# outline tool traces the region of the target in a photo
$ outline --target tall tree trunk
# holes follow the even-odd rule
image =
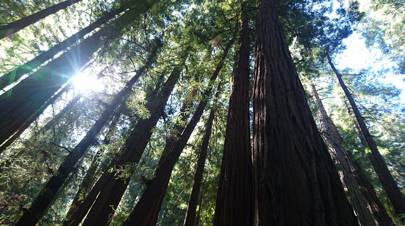
[[[212,85],[217,78],[222,68],[227,57],[228,53],[234,42],[233,38],[227,45],[221,59],[217,65],[211,76],[209,85],[202,95],[203,98],[198,105],[192,117],[183,131],[179,139],[169,149],[168,156],[162,156],[164,159],[158,167],[155,173],[155,177],[149,185],[143,194],[128,218],[123,225],[151,226],[156,224],[158,216],[168,185],[172,171],[190,136],[201,117],[208,102],[208,98],[211,94],[213,89]],[[220,88],[218,88],[217,94],[218,96]]]
[[[90,191],[92,187],[96,181],[96,175],[97,171],[103,172],[106,169],[103,169],[102,157],[104,153],[104,149],[100,148],[94,157],[91,164],[84,177],[69,209],[66,216],[66,220],[64,221],[63,225],[70,225],[70,220],[72,216],[83,202],[85,197]],[[116,130],[116,127],[120,117],[120,109],[114,116],[110,125],[107,133],[105,136],[103,143],[108,145],[111,141],[111,138]],[[101,168],[100,170],[97,168]]]
[[[46,51],[41,53],[37,56],[31,60],[7,73],[0,77],[0,89],[2,89],[16,81],[22,77],[22,76],[31,72],[40,66],[47,61],[52,59],[56,54],[66,49],[74,44],[81,39],[86,35],[102,25],[112,19],[120,13],[124,11],[126,8],[121,8],[104,14],[103,16],[88,26],[61,42],[52,47]]]
[[[56,125],[57,121],[58,123],[62,117],[73,109],[76,104],[82,99],[82,95],[78,95],[76,96],[68,102],[68,104],[58,113],[54,116],[53,116],[51,120],[46,123],[40,130],[40,132],[44,133]]]
[[[148,186],[128,218],[124,223],[123,226],[135,225],[140,226],[150,226],[155,225],[158,218],[158,216],[168,185],[173,169],[188,140],[201,117],[207,104],[207,96],[204,96],[204,98],[198,105],[194,114],[179,138],[172,147],[169,153],[164,159],[155,172],[155,176]],[[207,130],[211,130],[213,117],[214,117],[214,111],[211,111],[209,120],[207,124]]]
[[[12,89],[0,96],[0,109],[3,109],[0,113],[0,143],[2,143],[19,130],[24,123],[39,109],[47,106],[47,100],[52,97],[57,90],[68,81],[69,78],[90,59],[93,53],[109,40],[119,35],[129,22],[148,10],[157,0],[153,0],[146,3],[141,3],[134,9],[127,12],[107,26],[104,27],[90,37],[84,40],[59,57],[35,72]]]
[[[180,65],[175,67],[160,92],[147,101],[147,108],[150,113],[150,118],[140,120],[132,130],[123,147],[121,156],[112,164],[112,169],[127,169],[128,166],[138,163],[147,145],[152,134],[152,130],[164,112],[164,108],[173,89],[178,80],[182,70],[184,62]],[[83,226],[102,225],[107,225],[120,201],[129,183],[130,178],[125,176],[116,176],[114,172],[105,172],[100,179],[108,178],[91,208],[83,222]]]
[[[69,175],[75,168],[75,166],[79,159],[83,156],[86,151],[94,142],[98,134],[111,117],[119,105],[122,104],[130,93],[132,87],[140,77],[144,74],[146,69],[152,64],[156,57],[160,44],[157,44],[155,48],[152,51],[145,65],[138,70],[134,77],[129,80],[123,89],[119,92],[105,109],[100,117],[90,129],[85,136],[75,147],[69,154],[58,169],[55,175],[51,177],[32,203],[29,209],[25,212],[16,225],[26,226],[27,225],[35,225],[43,215],[45,211],[54,199],[57,192],[62,186],[64,182]]]
[[[342,75],[337,71],[328,53],[327,58],[330,66],[335,74],[344,93],[349,102],[359,126],[362,134],[364,137],[368,147],[370,148],[371,152],[369,155],[370,160],[387,195],[393,206],[394,210],[396,214],[405,214],[405,196],[401,193],[384,160],[378,150],[377,145],[369,131],[367,126],[358,108],[356,103],[349,90],[343,80]]]
[[[388,215],[387,215],[384,208],[377,211],[378,215],[374,216],[376,214],[374,210],[376,208],[380,208],[379,203],[375,203],[373,199],[369,200],[364,188],[362,190],[362,183],[356,175],[359,175],[358,168],[355,166],[350,154],[342,148],[342,139],[337,129],[332,120],[328,116],[314,84],[311,84],[313,97],[318,108],[318,112],[321,123],[320,130],[323,135],[325,141],[329,147],[329,151],[337,166],[342,169],[342,174],[341,180],[348,190],[349,194],[349,200],[358,216],[359,221],[361,225],[368,226],[376,225],[387,226],[391,225],[392,222]],[[380,213],[385,213],[384,219],[379,218]]]
[[[275,0],[262,0],[257,17],[257,25],[256,60],[253,97],[254,107],[253,143],[254,163],[256,167],[257,187],[258,225],[296,225],[309,226],[338,225],[345,226],[358,224],[351,207],[346,198],[334,164],[318,131],[306,100],[304,91],[291,58],[276,12],[277,6]]]
[[[41,115],[46,108],[47,106],[52,104],[64,93],[70,88],[69,86],[65,86],[47,101],[46,100],[46,104],[45,104],[38,109],[30,116],[25,121],[21,123],[20,127],[7,139],[2,143],[0,143],[0,153],[1,153],[17,139],[31,124],[34,121]]]
[[[3,25],[0,26],[0,39],[4,38],[5,37],[10,37],[11,35],[28,26],[35,23],[44,18],[61,10],[65,9],[71,5],[72,5],[82,0],[66,0],[64,1],[59,3],[28,16],[25,17],[11,23]]]
[[[191,194],[188,202],[188,206],[186,215],[185,220],[183,226],[196,226],[197,222],[196,213],[197,206],[199,202],[200,197],[200,193],[203,177],[205,162],[208,154],[208,150],[209,142],[211,134],[213,121],[214,117],[214,112],[212,109],[207,122],[205,131],[200,149],[200,151],[196,167],[196,171],[194,177],[194,181]]]
[[[233,84],[232,93],[230,98],[223,157],[221,169],[219,186],[217,195],[214,225],[220,226],[233,225],[244,225],[253,225],[254,215],[254,189],[253,170],[250,145],[249,106],[249,59],[250,53],[249,26],[248,11],[246,3],[242,3],[242,21],[240,35],[240,44],[239,51],[233,74]]]

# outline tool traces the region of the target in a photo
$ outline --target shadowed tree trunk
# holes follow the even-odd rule
[[[359,221],[361,225],[368,226],[376,225],[385,226],[393,225],[391,221],[384,208],[380,208],[382,207],[380,202],[376,203],[374,199],[369,199],[366,188],[362,188],[362,181],[359,181],[359,169],[355,166],[351,155],[342,148],[342,139],[337,129],[332,120],[328,116],[314,84],[311,84],[313,97],[316,103],[320,120],[320,130],[323,135],[325,141],[329,147],[330,154],[342,171],[341,180],[348,190],[349,194],[349,200],[358,216]]]
[[[152,134],[152,130],[164,112],[164,108],[171,93],[180,76],[183,66],[186,57],[181,65],[175,67],[163,87],[158,94],[148,98],[147,104],[147,108],[150,113],[150,118],[139,120],[128,137],[122,149],[122,154],[110,165],[112,165],[111,169],[121,169],[125,170],[137,163],[138,163],[147,145]],[[83,222],[83,226],[102,225],[107,225],[111,218],[123,195],[130,180],[130,178],[126,176],[115,175],[115,172],[105,172],[99,180],[106,180],[104,184],[92,206]],[[82,219],[75,218],[75,222],[80,222]]]
[[[59,3],[28,16],[25,17],[11,23],[3,25],[0,26],[0,39],[5,38],[3,37],[8,37],[22,29],[30,25],[35,23],[44,18],[61,10],[65,9],[71,5],[72,5],[82,0],[66,0],[64,1]]]
[[[152,51],[145,65],[138,70],[134,77],[129,80],[123,89],[119,92],[105,109],[100,117],[90,129],[85,136],[75,147],[69,154],[53,176],[49,180],[32,203],[29,209],[25,212],[16,225],[26,226],[27,225],[35,225],[43,215],[45,211],[54,199],[58,191],[62,186],[66,179],[75,168],[76,164],[86,151],[95,141],[98,134],[114,113],[118,106],[124,102],[129,94],[131,93],[132,87],[140,77],[144,74],[146,69],[152,64],[156,57],[157,51],[161,44],[159,42]]]
[[[7,73],[0,77],[0,90],[7,86],[11,84],[15,81],[21,78],[22,76],[31,72],[47,61],[52,59],[56,54],[66,49],[76,43],[80,39],[81,39],[86,35],[107,22],[112,19],[120,13],[124,11],[124,8],[120,8],[122,9],[113,10],[110,12],[106,13],[99,19],[68,38],[52,47],[46,51],[41,53],[37,56],[31,60]]]
[[[155,176],[148,186],[128,218],[124,223],[123,226],[137,225],[138,226],[148,226],[155,225],[158,217],[159,213],[168,185],[173,169],[188,140],[201,117],[207,104],[207,97],[205,94],[203,99],[198,105],[195,112],[178,140],[174,144],[171,148],[171,150],[166,157],[163,156],[164,159],[158,167],[155,173]],[[213,117],[214,117],[214,111],[211,111],[209,120],[207,124],[207,129],[211,130]]]
[[[93,53],[105,43],[120,34],[123,29],[127,26],[129,22],[148,10],[157,0],[147,1],[148,5],[143,3],[134,9],[127,12],[109,25],[102,28],[91,36],[81,42],[59,57],[35,72],[12,89],[6,93],[0,96],[0,109],[3,109],[0,113],[0,143],[2,143],[19,130],[28,119],[36,120],[32,117],[38,109],[47,107],[47,102],[68,80],[74,74],[90,59]]]
[[[227,45],[221,59],[217,65],[211,76],[209,85],[202,95],[203,98],[198,105],[192,117],[189,121],[186,127],[181,134],[180,138],[169,149],[168,156],[162,156],[164,159],[160,163],[155,173],[155,178],[150,183],[128,218],[123,225],[129,225],[146,226],[155,225],[157,220],[158,216],[168,185],[172,171],[190,136],[203,113],[208,101],[208,97],[211,96],[214,81],[216,80],[223,66],[229,51],[233,44],[234,40],[233,38]],[[218,88],[217,94],[218,96],[220,88]]]
[[[96,181],[96,175],[97,171],[102,171],[103,173],[104,169],[98,170],[99,167],[103,167],[102,161],[102,157],[104,153],[104,149],[100,148],[94,157],[90,166],[85,175],[73,200],[68,212],[67,211],[66,219],[62,225],[69,225],[71,217],[77,210],[84,200],[84,198],[90,191],[92,187]],[[110,125],[107,133],[105,136],[103,143],[105,144],[109,144],[113,135],[116,130],[116,127],[120,117],[120,109],[114,116]]]
[[[242,24],[240,34],[240,44],[239,51],[233,74],[233,84],[232,93],[230,98],[223,157],[222,161],[219,186],[217,196],[214,225],[221,226],[233,225],[235,226],[239,225],[244,226],[253,225],[254,207],[254,188],[253,171],[250,146],[249,105],[249,51],[250,47],[249,32],[249,22],[246,3],[242,3]]]
[[[330,66],[335,74],[344,93],[349,102],[352,109],[354,115],[359,126],[361,133],[365,139],[368,147],[370,148],[371,152],[368,156],[379,179],[387,195],[393,206],[394,210],[396,214],[405,214],[405,196],[401,193],[384,160],[379,151],[374,139],[370,133],[366,124],[358,108],[356,103],[349,90],[342,79],[342,75],[338,72],[333,63],[329,55],[327,55],[328,62]]]
[[[257,178],[257,189],[258,225],[314,226],[335,225],[345,226],[358,225],[352,209],[346,198],[334,164],[322,139],[318,132],[305,97],[305,94],[292,61],[276,12],[278,7],[275,0],[262,0],[258,13],[257,20],[256,64],[255,69],[253,99],[254,105],[253,146],[255,170]]]
[[[212,109],[207,122],[205,132],[203,137],[199,155],[196,167],[196,171],[194,177],[194,181],[191,194],[189,199],[187,211],[183,226],[196,226],[197,224],[196,212],[200,197],[200,193],[203,177],[205,162],[208,154],[208,150],[209,142],[211,134],[213,121],[214,117],[214,112]]]

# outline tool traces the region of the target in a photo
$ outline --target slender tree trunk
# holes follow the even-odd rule
[[[192,190],[188,204],[188,208],[183,226],[196,226],[197,223],[196,212],[200,197],[200,193],[203,177],[205,162],[208,154],[208,150],[209,142],[211,134],[213,121],[214,117],[214,112],[212,109],[206,125],[205,134],[204,134],[197,163],[196,167],[196,171],[194,177],[194,182]]]
[[[83,156],[86,151],[94,142],[98,134],[104,126],[105,124],[111,117],[117,108],[127,97],[130,93],[132,87],[140,77],[156,58],[158,48],[161,46],[157,44],[154,50],[153,50],[144,66],[139,69],[134,77],[129,80],[124,88],[119,92],[105,109],[100,117],[90,129],[86,135],[67,156],[62,164],[58,169],[55,175],[51,177],[32,203],[30,208],[25,212],[16,225],[26,226],[27,225],[35,225],[43,215],[45,211],[54,199],[57,192],[62,186],[64,182],[69,175],[75,168],[75,166],[79,159]]]
[[[120,13],[124,11],[125,8],[120,8],[122,9],[113,10],[110,12],[106,13],[99,19],[68,38],[52,47],[46,51],[40,54],[31,60],[7,73],[0,77],[0,89],[2,89],[16,81],[22,77],[22,76],[31,72],[49,60],[50,60],[58,53],[66,49],[74,44],[81,39],[86,35],[107,22],[112,19]]]
[[[359,126],[362,134],[364,137],[368,147],[370,148],[371,152],[369,156],[370,160],[387,195],[393,206],[394,210],[396,214],[405,214],[405,196],[401,193],[384,160],[384,159],[378,150],[377,145],[369,131],[367,126],[358,108],[356,103],[349,90],[342,79],[342,75],[338,72],[333,63],[329,55],[327,55],[328,62],[330,66],[334,72],[338,80],[340,85],[344,92],[349,102]]]
[[[337,129],[332,120],[328,116],[314,84],[312,84],[312,95],[318,107],[319,118],[321,122],[320,129],[325,141],[329,147],[329,151],[337,166],[339,166],[342,170],[342,174],[341,180],[348,190],[349,194],[349,200],[358,216],[359,221],[361,225],[368,226],[376,225],[387,226],[392,225],[392,221],[386,213],[385,209],[381,209],[377,212],[381,213],[381,212],[385,213],[384,219],[379,218],[379,216],[374,216],[375,214],[374,208],[379,207],[379,203],[375,203],[373,199],[368,199],[368,195],[362,187],[361,180],[359,183],[357,175],[359,174],[349,153],[342,148],[342,139]]]
[[[249,22],[246,3],[242,3],[242,24],[240,34],[240,46],[238,55],[233,74],[233,84],[232,93],[230,98],[227,125],[219,186],[217,196],[214,225],[221,226],[233,225],[235,226],[239,225],[244,226],[253,225],[254,215],[254,189],[253,170],[250,147],[249,104],[249,57],[250,53],[249,26]]]
[[[66,220],[64,221],[63,225],[69,225],[71,217],[77,210],[84,200],[84,198],[90,191],[92,187],[96,181],[96,174],[99,167],[103,167],[102,162],[102,157],[104,153],[104,149],[100,148],[94,157],[91,164],[84,177],[81,184],[80,183],[79,189],[74,198],[72,203],[66,216]],[[109,127],[110,127],[104,139],[104,144],[110,144],[111,138],[116,130],[116,127],[120,117],[120,110],[115,115]],[[100,169],[102,173],[105,169]]]
[[[40,132],[44,133],[45,132],[52,128],[52,127],[56,125],[57,121],[58,123],[62,117],[67,113],[71,111],[76,104],[80,101],[82,97],[81,95],[78,95],[76,96],[68,102],[68,104],[58,113],[48,122],[41,128]]]
[[[146,226],[155,225],[157,220],[159,211],[166,192],[173,168],[176,163],[190,136],[201,117],[207,104],[209,95],[210,97],[211,95],[213,87],[212,86],[219,74],[227,57],[229,51],[233,44],[234,40],[233,38],[227,45],[221,59],[217,65],[211,76],[209,85],[202,95],[203,98],[198,105],[192,117],[183,131],[179,139],[174,143],[172,147],[169,147],[169,153],[166,157],[162,156],[164,159],[158,167],[155,173],[155,177],[149,185],[143,194],[128,218],[123,225],[129,225]],[[217,95],[218,95],[220,89],[219,87]]]
[[[4,38],[5,37],[10,37],[11,35],[28,26],[35,23],[44,18],[61,10],[65,9],[71,5],[72,5],[82,0],[66,0],[62,2],[42,10],[31,15],[5,25],[1,25],[0,28],[0,39]]]
[[[133,129],[126,141],[122,149],[123,151],[121,155],[112,165],[111,169],[128,169],[128,167],[138,163],[147,145],[152,134],[152,130],[164,112],[164,108],[171,93],[180,76],[184,61],[183,64],[175,68],[167,80],[164,86],[158,94],[147,101],[147,108],[150,113],[150,117],[139,121]],[[131,178],[124,176],[118,176],[114,175],[114,172],[105,172],[101,179],[107,178],[107,181],[97,197],[83,222],[83,226],[103,225],[107,225],[110,220],[124,193]]]
[[[276,12],[277,6],[275,0],[262,0],[257,17],[257,25],[256,60],[253,97],[254,103],[253,145],[254,163],[256,167],[258,219],[257,224],[265,226],[270,225],[333,226],[338,225],[343,226],[358,225],[352,209],[346,198],[334,164],[322,139],[318,132],[305,97],[305,94],[292,61]]]
[[[186,127],[183,131],[180,137],[172,147],[170,152],[164,159],[161,165],[159,165],[155,173],[155,176],[143,194],[128,218],[124,223],[123,226],[137,225],[138,226],[148,226],[155,225],[157,220],[158,216],[168,185],[172,171],[177,161],[194,129],[201,117],[207,104],[206,95],[205,98],[199,103],[194,114]],[[214,111],[211,111],[209,120],[207,124],[207,130],[211,130],[213,117],[214,117]]]
[[[93,53],[109,40],[119,35],[129,22],[148,10],[157,0],[153,0],[146,3],[140,3],[138,7],[127,12],[107,26],[102,28],[91,36],[72,48],[61,56],[35,72],[12,89],[0,96],[0,109],[3,109],[0,113],[0,143],[2,143],[19,130],[24,123],[40,108],[45,108],[47,105],[47,100],[53,96],[58,89],[67,82],[70,77],[90,59]]]

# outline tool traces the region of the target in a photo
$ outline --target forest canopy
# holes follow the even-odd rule
[[[0,8],[0,225],[61,225],[65,226],[124,225],[242,226],[295,225],[314,226],[337,225],[387,226],[405,224],[405,56],[405,2],[401,0],[224,0],[1,0]]]

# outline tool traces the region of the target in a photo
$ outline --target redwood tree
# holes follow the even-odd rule
[[[81,42],[59,57],[35,72],[28,78],[24,80],[15,87],[6,93],[0,96],[0,109],[3,109],[0,113],[0,144],[7,140],[8,138],[21,129],[24,124],[30,123],[36,118],[30,117],[36,113],[38,109],[43,109],[50,104],[48,101],[56,92],[62,86],[82,67],[89,61],[93,53],[108,41],[119,35],[129,22],[135,19],[150,8],[157,0],[153,1],[148,1],[147,4],[140,4],[134,9],[128,11],[108,25],[102,28],[91,36]],[[76,62],[73,64],[68,62]]]
[[[362,135],[368,147],[370,148],[371,152],[368,156],[379,179],[388,197],[391,202],[393,207],[396,214],[405,214],[405,196],[401,193],[384,160],[378,149],[377,145],[373,137],[370,133],[367,126],[357,105],[354,99],[346,85],[343,80],[342,76],[336,68],[333,63],[329,54],[327,54],[327,59],[329,64],[336,76],[341,87],[345,94],[345,95],[349,102],[352,109]]]
[[[39,21],[39,20],[59,11],[65,9],[71,5],[72,5],[82,0],[66,0],[59,3],[28,16],[15,21],[8,24],[2,25],[0,27],[0,39],[10,36],[15,33],[24,28]]]
[[[306,101],[305,95],[287,46],[280,23],[277,16],[278,2],[274,0],[262,0],[258,11],[256,27],[257,38],[256,45],[256,61],[254,81],[253,101],[254,111],[253,140],[254,163],[256,168],[257,202],[258,211],[257,224],[264,225],[358,225],[357,221],[346,198],[335,167],[318,131]]]
[[[104,126],[110,119],[119,105],[123,103],[131,92],[132,87],[145,72],[146,69],[152,64],[156,57],[157,51],[160,46],[160,41],[158,41],[159,44],[156,44],[144,66],[140,68],[134,76],[128,81],[123,89],[119,92],[105,109],[98,120],[94,124],[87,133],[85,137],[81,140],[69,154],[64,161],[59,167],[56,173],[48,181],[34,200],[28,210],[24,212],[23,216],[19,220],[16,225],[35,225],[41,218],[48,207],[54,199],[57,193],[62,186],[66,179],[75,168],[76,165],[79,160],[85,153],[88,148],[94,143],[97,136]]]
[[[233,84],[232,91],[229,103],[227,126],[225,137],[224,151],[221,169],[219,186],[217,196],[214,225],[253,225],[254,205],[253,172],[250,147],[249,104],[249,59],[250,51],[249,24],[247,4],[243,2],[242,7],[242,17],[240,35],[240,44],[236,63],[233,74]]]
[[[316,89],[315,85],[311,83],[312,96],[317,106],[320,122],[320,130],[329,149],[330,153],[336,164],[340,168],[342,172],[341,178],[342,182],[348,190],[349,194],[349,200],[358,216],[359,222],[362,225],[376,225],[387,226],[392,225],[392,221],[388,215],[385,209],[379,200],[373,198],[369,195],[370,191],[376,197],[375,191],[371,188],[371,191],[364,183],[360,175],[364,175],[359,167],[355,164],[350,153],[343,149],[342,144],[343,140],[338,130],[326,111]]]
[[[173,89],[180,76],[184,63],[186,57],[184,57],[183,62],[176,66],[157,95],[149,96],[147,102],[147,108],[150,113],[150,117],[138,121],[131,132],[122,148],[120,156],[113,161],[110,168],[113,169],[125,169],[128,165],[138,163],[147,145],[152,134],[152,130],[164,112],[164,108]],[[74,221],[80,223],[85,213],[89,212],[83,222],[83,225],[106,225],[110,220],[115,209],[118,205],[129,183],[130,179],[129,177],[115,176],[115,172],[107,171],[98,179],[102,184],[99,191],[91,191],[88,198],[84,201],[93,203],[93,206],[87,206],[90,210],[83,208],[77,211]],[[99,193],[97,197],[92,196],[95,193]]]
[[[195,226],[197,222],[197,218],[196,213],[197,207],[199,200],[201,187],[203,178],[204,168],[206,160],[208,154],[208,150],[209,142],[211,134],[213,121],[214,117],[214,112],[212,109],[206,125],[204,136],[203,136],[197,163],[196,166],[196,170],[194,176],[194,181],[191,194],[188,202],[188,206],[186,215],[184,223],[184,226]]]

